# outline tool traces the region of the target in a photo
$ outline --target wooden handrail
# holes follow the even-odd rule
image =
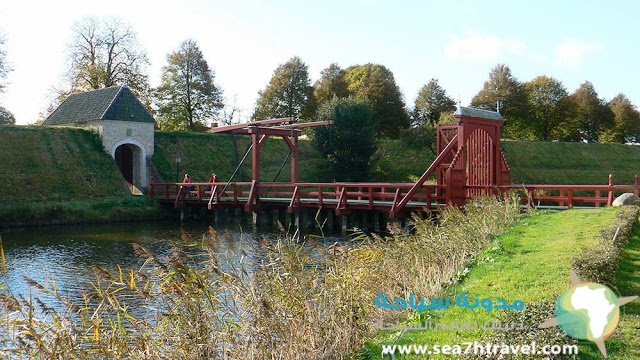
[[[173,203],[174,207],[178,208],[185,202],[206,204],[212,210],[217,204],[234,205],[244,204],[247,211],[254,211],[258,206],[260,201],[276,201],[280,204],[294,208],[305,206],[322,208],[330,204],[338,214],[346,214],[351,209],[390,211],[390,215],[402,218],[409,210],[400,206],[407,197],[409,189],[415,190],[411,198],[411,210],[431,207],[432,200],[441,205],[446,198],[444,193],[440,194],[436,189],[443,189],[445,185],[423,184],[417,188],[415,184],[369,183],[274,183],[238,182],[229,184],[234,190],[231,198],[231,191],[223,193],[219,189],[225,184],[197,183],[151,183],[148,196],[163,202]],[[633,185],[614,185],[612,179],[608,184],[592,185],[552,185],[548,184],[508,185],[467,185],[462,188],[467,194],[497,194],[512,190],[524,190],[528,196],[523,196],[523,201],[527,198],[534,204],[541,202],[550,205],[564,206],[571,208],[577,205],[599,206],[611,204],[616,193],[620,191],[635,192],[640,191],[638,181],[635,177]],[[196,186],[198,196],[186,201],[187,186]],[[202,195],[208,193],[203,187],[212,186],[211,198]],[[267,187],[274,187],[268,192]],[[546,192],[541,194],[538,190]]]
[[[395,211],[390,212],[390,217],[395,217],[397,213],[401,212],[405,205],[409,202],[416,192],[424,183],[427,179],[451,152],[458,141],[458,134],[456,134],[428,168],[419,179],[409,190],[405,196],[400,201],[394,210]]]
[[[247,202],[245,205],[245,211],[249,212],[255,210],[255,209],[257,205],[257,194],[258,190],[256,185],[257,183],[254,179],[251,183],[251,188],[249,193],[249,197]]]

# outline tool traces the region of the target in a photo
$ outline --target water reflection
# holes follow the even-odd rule
[[[0,278],[0,282],[8,286],[15,296],[22,295],[29,298],[30,288],[24,280],[24,276],[34,279],[44,285],[49,284],[52,276],[55,280],[58,290],[62,295],[77,303],[82,303],[82,294],[91,289],[91,284],[96,279],[92,265],[99,265],[117,275],[117,264],[125,274],[131,269],[139,269],[142,260],[134,253],[131,243],[139,243],[161,258],[170,255],[172,245],[180,241],[186,236],[198,240],[208,231],[209,223],[188,223],[183,225],[173,222],[155,222],[153,223],[132,223],[46,227],[3,230],[2,235],[7,267],[7,274],[5,278]],[[256,262],[258,255],[253,250],[256,246],[258,236],[273,240],[278,235],[270,229],[262,229],[246,231],[236,225],[216,226],[216,230],[221,235],[215,251],[220,254],[228,253],[239,254],[242,249]],[[51,296],[37,294],[48,304],[61,310],[63,305]],[[224,263],[225,256],[221,256],[223,269],[228,267],[230,263]],[[338,238],[333,237],[326,241],[331,242]]]

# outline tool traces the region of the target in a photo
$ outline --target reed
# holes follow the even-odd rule
[[[398,229],[388,238],[360,235],[348,243],[325,246],[312,240],[302,241],[296,234],[271,241],[259,238],[250,258],[245,249],[236,254],[216,254],[216,243],[226,239],[212,228],[198,240],[185,234],[176,240],[171,255],[162,259],[140,245],[133,244],[134,251],[141,259],[140,268],[113,272],[97,267],[93,289],[85,294],[83,304],[74,304],[56,289],[54,279],[43,285],[26,278],[35,295],[27,299],[16,297],[6,288],[0,295],[0,328],[0,357],[44,359],[96,358],[161,359],[334,359],[355,358],[367,338],[377,335],[373,325],[376,319],[393,316],[404,319],[411,314],[403,312],[383,313],[373,305],[376,292],[384,291],[391,296],[401,296],[413,293],[424,297],[439,294],[444,287],[464,277],[465,267],[490,240],[519,216],[519,202],[515,199],[478,199],[466,206],[464,211],[454,208],[444,209],[437,224],[429,220],[414,219],[416,233],[408,236]],[[65,311],[56,310],[39,297],[44,293],[52,295],[65,306]],[[224,268],[220,265],[222,256],[229,258]]]
[[[6,276],[7,271],[6,268],[6,264],[3,246],[1,234],[0,236],[0,263],[2,276]]]

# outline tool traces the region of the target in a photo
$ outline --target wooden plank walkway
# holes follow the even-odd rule
[[[231,183],[151,183],[148,196],[160,202],[171,203],[177,208],[189,205],[205,205],[210,209],[232,206],[242,206],[246,212],[254,212],[263,209],[279,208],[291,213],[296,213],[305,208],[326,209],[334,210],[337,215],[349,214],[351,210],[366,211],[387,212],[391,218],[402,218],[413,212],[426,212],[446,205],[446,189],[445,185],[425,184],[415,189],[415,183],[276,183],[235,182]],[[471,185],[463,187],[468,197],[516,192],[526,206],[554,209],[589,208],[599,207],[611,204],[615,196],[623,192],[632,192],[637,195],[639,191],[637,175],[633,185],[613,185],[611,176],[607,185],[515,185],[487,186]],[[411,190],[410,199],[399,213],[395,211],[399,203]]]

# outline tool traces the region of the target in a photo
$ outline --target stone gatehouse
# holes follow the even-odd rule
[[[145,193],[149,183],[150,161],[154,151],[154,135],[155,121],[152,116],[126,85],[118,87],[113,87],[70,95],[41,125],[66,125],[88,127],[95,129],[101,136],[105,151],[112,156],[121,172],[126,183],[132,193],[139,194]]]

